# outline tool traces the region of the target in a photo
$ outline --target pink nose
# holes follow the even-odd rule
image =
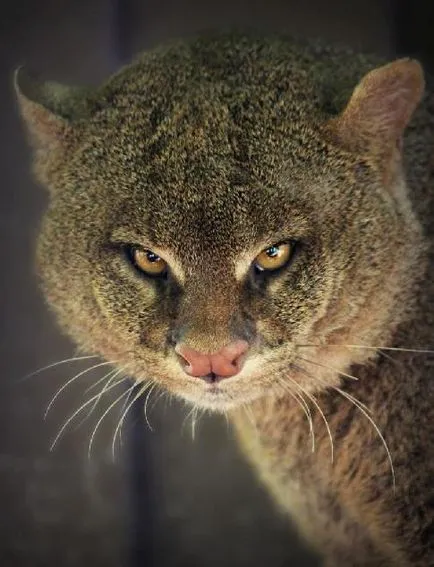
[[[223,347],[217,352],[210,354],[203,354],[181,343],[177,344],[174,351],[179,355],[181,363],[185,372],[193,376],[205,378],[207,379],[210,375],[214,377],[214,381],[227,377],[235,376],[242,368],[242,356],[247,352],[249,345],[245,340],[237,340]]]

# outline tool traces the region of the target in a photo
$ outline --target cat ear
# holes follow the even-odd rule
[[[422,67],[416,60],[406,59],[400,59],[369,72],[356,87],[346,107],[339,117],[331,121],[332,129],[340,142],[355,151],[367,152],[375,157],[382,159],[390,157],[395,149],[400,146],[404,131],[423,94],[424,88],[424,79]]]
[[[20,111],[30,136],[31,141],[35,149],[44,151],[54,149],[61,144],[64,137],[73,127],[74,118],[82,113],[86,108],[88,89],[83,87],[72,87],[53,82],[40,82],[33,78],[21,67],[15,71],[14,84]]]

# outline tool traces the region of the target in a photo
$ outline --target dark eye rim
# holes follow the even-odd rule
[[[285,244],[291,244],[291,252],[286,262],[281,266],[273,270],[268,270],[259,266],[256,262],[252,263],[253,270],[255,274],[264,277],[272,276],[277,275],[288,268],[293,262],[296,256],[299,252],[302,243],[298,240],[292,239],[286,239],[272,244],[263,250],[266,250],[275,246],[279,246]]]
[[[148,249],[144,248],[143,246],[131,243],[123,243],[122,247],[124,254],[128,262],[139,275],[147,279],[167,279],[169,270],[167,264],[165,269],[160,273],[154,274],[146,272],[139,267],[136,262],[134,256],[136,251],[146,252]]]

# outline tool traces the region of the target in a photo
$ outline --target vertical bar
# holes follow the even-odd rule
[[[130,567],[146,567],[154,565],[154,511],[156,507],[152,489],[153,485],[151,453],[148,441],[148,431],[145,424],[143,409],[143,399],[139,398],[133,405],[127,415],[127,433],[128,475],[130,501],[129,562]],[[121,66],[129,62],[132,57],[132,44],[134,13],[132,0],[112,0],[112,5],[110,43],[110,55],[114,72]],[[132,398],[137,395],[140,385],[133,391]]]

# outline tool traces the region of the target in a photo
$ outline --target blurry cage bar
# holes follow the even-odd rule
[[[154,555],[155,527],[154,522],[156,505],[153,486],[151,452],[148,441],[149,432],[146,427],[143,417],[143,399],[139,398],[133,405],[127,416],[127,453],[129,461],[127,465],[128,471],[128,492],[130,496],[129,507],[130,511],[129,542],[130,553],[129,562],[130,567],[150,567],[155,564]],[[112,12],[110,22],[110,59],[113,72],[130,61],[133,55],[132,50],[132,39],[134,32],[134,8],[132,0],[112,0]],[[132,400],[139,388],[132,395]]]

